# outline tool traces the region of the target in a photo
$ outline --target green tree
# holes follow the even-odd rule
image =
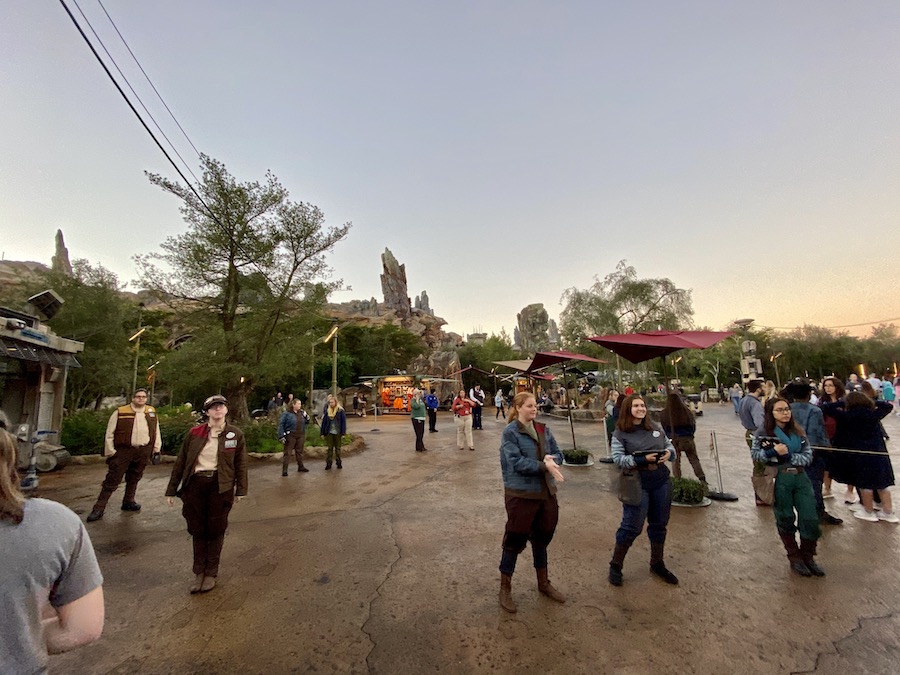
[[[194,336],[166,361],[167,379],[194,396],[221,391],[229,400],[232,411],[240,420],[248,416],[247,397],[258,381],[273,381],[308,367],[311,338],[299,339],[322,325],[321,309],[328,295],[339,283],[323,281],[329,274],[324,255],[349,233],[350,223],[325,229],[323,213],[314,205],[290,201],[288,192],[270,172],[264,182],[238,183],[221,162],[202,155],[203,176],[197,188],[203,202],[188,187],[148,172],[150,182],[182,200],[181,213],[188,227],[183,234],[168,238],[161,246],[163,252],[136,257],[141,286],[169,304],[185,330]]]
[[[635,268],[621,260],[614,271],[601,280],[595,277],[595,283],[588,289],[571,288],[565,291],[562,297],[565,306],[560,316],[560,333],[566,347],[575,350],[586,348],[586,338],[594,335],[607,334],[630,333],[645,330],[691,328],[693,311],[690,291],[678,288],[669,278],[638,278]]]

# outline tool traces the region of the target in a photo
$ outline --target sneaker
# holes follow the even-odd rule
[[[823,489],[822,494],[823,499],[832,499],[835,497],[834,496],[830,489]]]
[[[882,511],[876,514],[875,514],[878,520],[890,523],[900,523],[900,518],[892,512]]]
[[[850,505],[848,510],[852,512],[859,512],[864,510],[863,504],[859,503],[855,503],[857,504]]]
[[[844,496],[844,503],[849,505],[850,504],[854,504],[859,502],[859,496],[854,492],[847,492]]]
[[[879,519],[874,512],[868,512],[864,510],[860,510],[853,513],[854,517],[868,522],[878,522]]]

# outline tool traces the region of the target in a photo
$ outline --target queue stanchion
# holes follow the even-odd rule
[[[733,502],[739,500],[738,496],[731,493],[724,492],[723,482],[716,436],[716,431],[710,431],[710,450],[715,462],[718,482],[718,491],[708,490],[707,497],[712,500]]]

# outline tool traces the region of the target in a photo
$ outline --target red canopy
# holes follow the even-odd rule
[[[531,364],[528,368],[528,372],[539,370],[548,366],[569,361],[586,361],[598,363],[605,363],[605,361],[581,354],[574,353],[563,350],[557,350],[559,351],[537,352],[534,357]]]
[[[665,356],[681,349],[705,349],[734,334],[729,331],[672,331],[662,330],[636,333],[590,337],[589,340],[609,349],[633,363],[639,363],[653,358]]]

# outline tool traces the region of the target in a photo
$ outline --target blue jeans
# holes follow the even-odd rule
[[[672,499],[672,482],[668,480],[651,490],[643,489],[641,503],[635,506],[623,504],[623,515],[621,523],[616,535],[616,543],[630,546],[640,534],[646,519],[648,539],[652,542],[661,543],[665,542]]]

